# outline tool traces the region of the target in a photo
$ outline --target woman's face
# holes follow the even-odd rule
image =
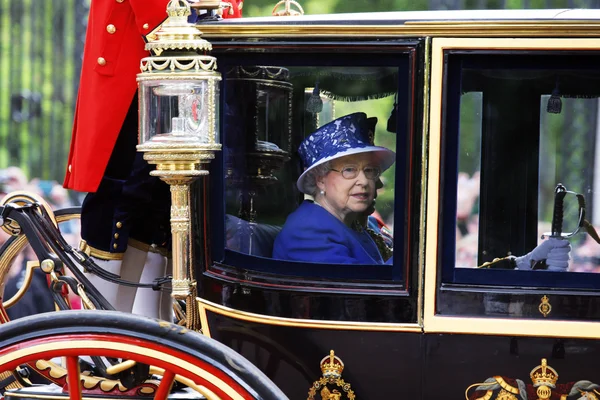
[[[376,158],[372,153],[360,153],[339,158],[331,162],[331,170],[325,176],[318,178],[317,185],[320,191],[326,192],[324,195],[317,194],[318,203],[343,222],[352,222],[348,219],[353,219],[358,215],[365,212],[373,203],[375,195],[377,178],[371,180],[365,176],[364,169],[368,167],[380,168]],[[349,179],[344,178],[341,171],[348,167],[354,167],[358,169],[358,174],[355,178]]]

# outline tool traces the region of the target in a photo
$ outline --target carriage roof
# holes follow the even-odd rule
[[[412,11],[357,13],[294,16],[284,17],[261,17],[224,20],[217,23],[204,24],[201,29],[207,37],[251,36],[258,37],[292,37],[297,35],[314,37],[359,35],[356,39],[363,37],[410,36],[509,36],[513,37],[542,36],[546,37],[575,36],[600,36],[600,10],[588,9],[548,9],[544,10],[454,10],[432,11]]]

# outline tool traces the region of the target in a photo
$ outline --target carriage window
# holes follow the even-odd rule
[[[404,202],[405,145],[408,135],[408,90],[404,89],[409,83],[407,56],[395,56],[390,65],[364,66],[267,66],[230,66],[222,61],[224,105],[223,125],[225,197],[225,255],[233,264],[242,257],[246,268],[306,276],[381,279],[387,280],[399,275],[393,268],[401,268],[402,258],[394,265],[394,250],[404,251],[403,243],[397,240],[404,237],[404,215],[397,215],[398,192]],[[364,264],[372,266],[373,271],[365,270]],[[399,170],[403,178],[396,178]]]
[[[600,149],[598,116],[600,89],[600,73],[597,69],[599,55],[523,54],[468,55],[458,52],[447,54],[449,78],[445,101],[447,139],[444,175],[448,182],[455,182],[454,189],[447,187],[443,218],[446,238],[455,238],[444,249],[445,260],[454,260],[454,270],[444,266],[444,279],[456,282],[468,276],[468,269],[515,269],[539,274],[543,271],[562,272],[600,272],[600,245],[596,232],[600,224],[600,200],[597,194],[600,183]]]

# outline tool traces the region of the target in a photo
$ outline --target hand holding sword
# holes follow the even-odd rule
[[[555,189],[555,193],[551,233],[546,233],[542,235],[542,239],[549,237],[526,255],[516,259],[517,269],[522,270],[544,270],[564,272],[568,270],[569,254],[571,250],[570,242],[566,240],[570,234],[563,235],[562,230],[564,211],[564,198],[568,192],[564,186],[560,182]]]
[[[584,195],[569,191],[560,182],[555,189],[555,196],[551,232],[542,234],[542,239],[548,238],[525,256],[516,258],[517,269],[542,269],[550,271],[568,271],[569,254],[571,250],[569,239],[578,233],[582,226],[590,236],[600,243],[600,239],[594,228],[585,218],[585,200]],[[573,232],[563,233],[564,199],[567,194],[571,194],[575,195],[578,201],[579,209],[579,215],[577,227]]]
[[[543,270],[563,272],[568,271],[571,247],[570,243],[568,239],[576,235],[582,227],[596,242],[600,244],[600,237],[590,222],[585,219],[585,200],[584,195],[567,190],[564,185],[559,183],[555,189],[555,196],[551,232],[543,234],[541,238],[544,239],[541,243],[530,252],[523,256],[519,257],[511,256],[494,259],[493,261],[482,264],[477,268],[515,268],[519,270]],[[564,200],[567,194],[574,194],[578,200],[579,212],[577,227],[573,232],[563,233]]]

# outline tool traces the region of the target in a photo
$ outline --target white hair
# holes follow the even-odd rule
[[[307,173],[304,184],[304,188],[307,194],[315,197],[318,190],[319,190],[317,184],[318,179],[326,175],[331,169],[331,162],[328,161],[315,167],[309,171]]]

